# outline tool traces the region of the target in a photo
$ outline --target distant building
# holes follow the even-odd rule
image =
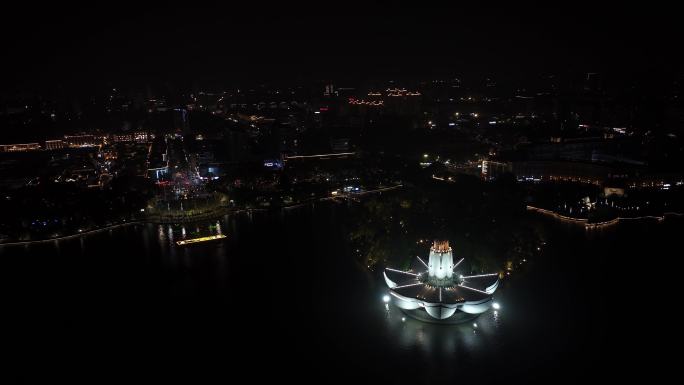
[[[112,142],[117,143],[146,143],[152,140],[153,136],[144,131],[139,131],[135,132],[121,134],[113,134],[111,137]]]
[[[148,178],[152,178],[156,180],[159,180],[167,175],[168,175],[168,168],[167,166],[164,166],[160,167],[148,168],[146,171],[146,175]]]
[[[485,179],[494,179],[503,174],[512,172],[512,168],[510,163],[503,162],[499,162],[488,160],[483,160],[481,166],[481,176]]]
[[[336,95],[334,85],[331,83],[325,84],[323,96],[334,96]]]
[[[93,135],[72,135],[74,136],[65,135],[64,140],[68,145],[70,147],[86,147],[97,146],[97,141]]]
[[[336,92],[336,95],[345,98],[352,96],[356,93],[356,88],[350,87],[338,87],[335,92]]]
[[[337,139],[332,139],[331,142],[331,147],[334,153],[335,152],[344,152],[349,151],[350,147],[350,142],[349,138],[339,138]]]
[[[538,143],[529,145],[526,149],[530,160],[566,160],[584,162],[615,163],[620,163],[636,165],[644,165],[644,162],[629,157],[631,146],[627,141],[621,140],[606,140],[601,137],[595,137],[571,139],[562,139],[558,137],[552,137],[551,142],[547,143]]]
[[[48,150],[56,150],[63,149],[67,147],[67,143],[62,140],[56,139],[58,140],[46,140],[45,143],[45,149]]]
[[[518,180],[523,181],[561,181],[600,184],[605,181],[613,170],[610,166],[593,163],[564,161],[521,161],[517,162],[512,162],[512,171]]]
[[[12,144],[0,145],[0,152],[18,152],[31,151],[40,150],[41,146],[37,143],[27,143],[25,144]]]

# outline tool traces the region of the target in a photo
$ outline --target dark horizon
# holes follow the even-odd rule
[[[675,46],[678,35],[674,12],[591,5],[569,8],[507,6],[503,8],[461,6],[400,9],[389,4],[362,5],[345,3],[336,9],[326,9],[314,4],[296,7],[256,7],[207,5],[190,9],[160,4],[144,6],[118,3],[115,9],[101,10],[94,7],[51,6],[35,9],[21,6],[8,10],[2,33],[9,38],[6,44],[6,68],[2,75],[5,94],[49,87],[79,90],[92,86],[119,83],[142,86],[150,82],[190,85],[194,83],[226,85],[284,81],[309,81],[331,79],[362,81],[368,79],[495,76],[528,79],[544,74],[560,75],[587,72],[605,73],[626,78],[660,76],[670,78],[682,75]]]

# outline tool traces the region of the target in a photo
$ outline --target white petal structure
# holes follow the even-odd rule
[[[453,274],[453,269],[454,267],[452,250],[447,241],[443,242],[438,242],[436,240],[430,250],[429,256],[428,271],[429,276],[439,278],[437,279],[451,278]]]
[[[390,289],[391,301],[398,307],[405,310],[414,310],[422,308],[433,318],[437,320],[444,320],[450,318],[459,311],[470,314],[479,314],[488,310],[492,304],[492,295],[498,287],[499,277],[497,273],[489,274],[480,274],[465,276],[456,274],[455,270],[463,261],[463,257],[454,264],[453,252],[447,241],[435,241],[430,250],[428,264],[418,257],[409,271],[386,268],[384,272],[385,281]]]

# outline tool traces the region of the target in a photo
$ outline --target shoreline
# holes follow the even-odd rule
[[[83,236],[97,233],[117,228],[124,227],[131,225],[149,223],[145,221],[138,220],[136,221],[126,222],[117,224],[109,225],[85,231],[73,234],[37,240],[16,241],[12,242],[6,242],[0,243],[0,247],[5,246],[17,246],[51,242],[77,238]]]
[[[215,212],[180,221],[164,220],[160,218],[154,219],[149,218],[104,226],[77,233],[48,238],[32,240],[5,242],[0,242],[0,247],[7,246],[21,246],[73,239],[105,231],[137,224],[166,224],[189,223],[216,218],[226,215],[257,211],[258,212],[266,212],[271,210],[290,209],[300,207],[320,201],[325,201],[338,199],[351,198],[346,196],[334,197],[328,197],[326,196],[299,203],[273,208],[245,208],[232,210],[228,208],[223,208]],[[378,193],[386,191],[389,191],[403,187],[403,183],[398,185],[372,190],[365,191],[356,195],[362,196],[366,194]]]
[[[531,211],[560,220],[561,221],[570,223],[583,225],[585,229],[589,230],[607,227],[618,224],[623,221],[632,221],[655,220],[659,223],[664,221],[668,217],[680,217],[684,216],[684,213],[670,212],[665,212],[659,216],[650,215],[631,217],[617,217],[608,221],[598,222],[589,222],[587,218],[578,218],[566,216],[554,211],[541,208],[529,205],[526,205],[526,210]]]

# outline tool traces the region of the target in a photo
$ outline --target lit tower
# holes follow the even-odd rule
[[[428,263],[417,256],[409,270],[400,270],[386,267],[383,275],[388,286],[391,299],[396,306],[419,318],[423,316],[417,310],[423,310],[429,315],[428,319],[447,322],[456,321],[485,312],[493,306],[493,295],[499,284],[499,273],[477,273],[466,275],[457,273],[457,269],[462,267],[463,257],[454,263],[453,252],[448,241],[435,241],[430,249]]]
[[[447,278],[451,278],[453,274],[453,268],[454,268],[452,251],[448,241],[434,241],[433,245],[430,249],[428,267],[428,273],[429,277],[441,280]]]

